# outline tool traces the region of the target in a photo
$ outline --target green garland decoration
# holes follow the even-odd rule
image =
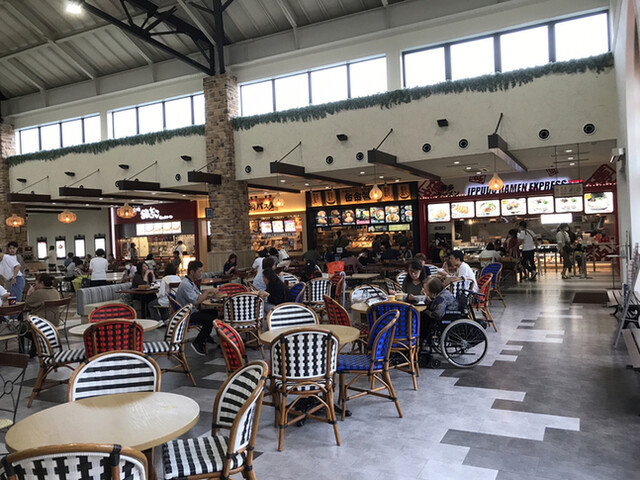
[[[196,135],[204,135],[205,131],[204,125],[197,125],[171,130],[167,130],[117,139],[102,141],[88,144],[84,144],[52,150],[41,151],[27,154],[10,156],[6,158],[7,166],[12,167],[21,164],[25,162],[38,160],[51,161],[70,154],[91,154],[95,155],[103,153],[111,149],[121,146],[130,146],[143,144],[148,145],[154,145],[168,140],[175,137],[184,137]]]
[[[435,95],[467,92],[493,92],[502,91],[529,83],[540,77],[556,74],[568,74],[583,73],[587,71],[600,73],[613,67],[614,61],[612,52],[600,55],[571,61],[550,63],[545,65],[503,73],[497,73],[473,78],[454,81],[448,81],[433,85],[408,89],[401,89],[370,96],[264,114],[247,117],[237,117],[232,120],[233,130],[247,130],[257,125],[272,123],[282,123],[299,121],[306,122],[324,118],[328,115],[332,115],[344,110],[355,110],[379,106],[383,108],[390,108]]]

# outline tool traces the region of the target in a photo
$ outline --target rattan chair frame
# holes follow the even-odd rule
[[[263,345],[259,337],[264,319],[265,303],[264,298],[253,292],[245,292],[232,295],[226,299],[223,305],[224,316],[225,322],[229,324],[241,334],[246,334],[249,338],[244,342],[247,346],[251,345],[259,348],[262,358],[265,359]],[[253,306],[253,313],[249,315],[255,319],[249,321],[243,319],[233,306],[239,298],[252,298]]]
[[[240,283],[226,283],[219,286],[218,288],[219,292],[229,295],[233,295],[241,293],[246,293],[250,290],[244,285]]]
[[[239,333],[230,325],[219,320],[214,320],[213,324],[218,336],[219,343],[221,348],[225,364],[227,375],[230,375],[234,372],[248,363],[248,360],[243,340]],[[238,343],[237,343],[225,332],[225,328],[231,332],[231,335],[235,337]]]
[[[135,350],[142,352],[143,348],[143,327],[134,320],[122,319],[115,319],[113,320],[106,320],[92,323],[83,333],[83,339],[85,347],[85,351],[88,358],[95,356],[106,351],[113,351],[115,350],[102,350],[99,344],[98,337],[98,332],[109,328],[114,325],[120,324],[124,326],[128,327],[128,331],[129,337],[120,339],[120,341],[126,343],[127,348],[120,348],[114,351],[126,350]],[[139,350],[134,347],[139,346]]]
[[[274,328],[282,328],[278,325],[274,326],[271,320],[274,315],[274,312],[279,312],[280,310],[294,306],[299,308],[301,312],[302,311],[313,314],[314,324],[318,324],[319,322],[318,316],[314,310],[307,306],[303,304],[292,302],[287,302],[281,304],[277,306],[272,310],[268,313],[266,322],[268,331]],[[298,326],[304,326],[313,325],[309,323],[310,324],[293,325],[293,327]]]
[[[492,279],[493,275],[492,273],[487,273],[478,279],[478,292],[484,296],[471,296],[470,306],[477,309],[483,316],[488,323],[493,326],[494,329],[497,333],[497,327],[495,322],[489,309],[489,303]]]
[[[69,308],[72,298],[71,296],[56,300],[52,300],[44,301],[43,305],[44,311],[44,317],[46,318],[49,310],[56,308],[58,309],[57,313],[59,321],[59,325],[61,325],[68,347],[70,348],[70,345],[68,335],[67,325]]]
[[[89,314],[89,323],[94,323],[103,321],[111,319],[127,319],[132,320],[137,318],[137,314],[136,310],[132,307],[128,305],[120,303],[114,303],[110,304],[102,305],[94,310]],[[100,318],[96,318],[105,310],[113,308],[121,309],[127,314],[119,314],[111,316]]]
[[[500,286],[502,276],[503,264],[495,262],[485,266],[482,270],[480,274],[484,274],[485,270],[492,265],[500,265],[496,272],[489,272],[493,274],[488,300],[489,300],[489,306],[491,303],[491,299],[494,292],[499,296],[502,302],[504,307],[506,308],[506,303],[502,294]]]
[[[350,296],[350,300],[351,304],[356,303],[353,298],[358,294],[356,293],[363,290],[366,291],[374,292],[376,295],[366,297],[367,300],[373,298],[379,297],[386,301],[387,295],[384,290],[374,285],[366,284],[365,285],[361,285],[357,287],[352,290]]]

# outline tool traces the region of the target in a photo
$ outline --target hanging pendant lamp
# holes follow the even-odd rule
[[[492,177],[489,182],[488,187],[490,190],[496,192],[502,190],[504,186],[504,182],[503,181],[499,176],[497,172],[496,165],[496,157],[494,153],[494,173]]]
[[[76,221],[78,219],[77,218],[76,214],[68,210],[64,210],[64,211],[60,213],[57,217],[59,222],[66,224],[72,223]]]
[[[383,195],[382,191],[377,184],[378,183],[375,183],[369,193],[370,198],[373,200],[377,201],[381,199]]]
[[[121,207],[119,207],[116,211],[116,213],[118,217],[127,219],[128,218],[132,218],[136,216],[137,214],[133,208],[127,203],[129,202],[125,202],[125,204]]]
[[[273,206],[277,207],[275,208],[279,208],[283,207],[285,203],[283,199],[278,192],[273,201]]]
[[[13,214],[5,220],[6,225],[10,227],[17,228],[24,225],[26,220],[22,217],[15,214]]]

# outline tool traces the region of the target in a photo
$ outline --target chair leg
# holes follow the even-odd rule
[[[506,303],[500,290],[498,289],[495,290],[498,294],[502,302],[504,307],[506,308]]]
[[[32,405],[33,401],[40,391],[45,379],[49,372],[49,370],[43,367],[40,367],[37,378],[30,397],[27,407],[30,408]]]
[[[328,422],[333,425],[334,433],[336,440],[337,445],[340,446],[341,444],[340,437],[337,424],[337,420],[335,412],[333,397],[333,388],[326,390],[324,395],[326,404],[329,405],[326,411]]]
[[[385,382],[390,396],[390,399],[394,402],[398,412],[399,417],[403,419],[403,414],[394,388],[392,383],[388,369],[385,369],[383,372],[384,384]]]
[[[342,410],[341,415],[341,420],[344,421],[346,414],[346,410],[347,396],[345,380],[345,375],[341,373],[339,376],[340,381],[339,390],[339,401]]]
[[[279,412],[279,436],[278,451],[283,451],[284,435],[284,431],[287,420],[288,413],[287,408],[287,400],[286,395],[282,395],[281,400]]]
[[[187,360],[184,351],[183,351],[177,356],[176,357],[177,361],[182,365],[185,375],[190,379],[194,386],[196,386],[196,382],[193,376],[191,371]]]

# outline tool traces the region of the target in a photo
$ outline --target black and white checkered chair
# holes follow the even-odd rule
[[[73,401],[81,399],[104,395],[137,392],[149,392],[160,391],[161,379],[160,367],[152,358],[135,351],[120,350],[99,354],[84,362],[76,369],[69,380],[68,401]]]
[[[28,479],[66,480],[81,479],[144,480],[148,479],[147,458],[140,452],[131,448],[110,444],[78,444],[56,445],[33,448],[13,453],[2,459],[2,471],[0,478],[9,480]]]
[[[271,344],[271,362],[272,368],[271,383],[276,409],[277,422],[280,429],[278,450],[282,451],[284,439],[284,429],[304,419],[319,420],[333,425],[336,442],[340,446],[340,441],[333,401],[339,344],[337,338],[330,332],[306,329],[302,327],[282,334]],[[312,399],[317,401],[311,408],[304,408],[300,405]],[[314,414],[321,410],[325,410],[325,418]],[[289,403],[289,396],[296,396],[294,400]]]
[[[263,347],[258,335],[262,330],[262,326],[264,317],[265,305],[264,299],[256,293],[241,293],[232,296],[225,300],[223,307],[224,313],[224,321],[230,325],[245,337],[245,345],[249,346],[252,345],[259,348],[264,359],[264,354]]]
[[[331,290],[332,284],[330,278],[316,278],[307,282],[306,296],[305,303],[315,311],[321,320],[325,312],[324,295],[331,296]]]
[[[385,291],[377,287],[370,285],[363,285],[354,289],[351,293],[351,304],[358,303],[367,303],[371,304],[376,302],[374,301],[386,301],[388,297]]]
[[[165,356],[169,359],[179,362],[171,368],[162,368],[162,373],[171,372],[184,373],[196,386],[196,382],[191,372],[185,353],[185,344],[186,334],[189,327],[189,321],[192,309],[192,305],[188,304],[176,311],[168,321],[166,325],[164,337],[163,341],[143,342],[143,353],[153,356]]]
[[[276,328],[306,326],[318,324],[318,318],[315,312],[307,306],[296,303],[284,303],[275,307],[267,316],[267,331]]]
[[[76,349],[63,349],[58,332],[54,325],[47,320],[36,316],[30,316],[28,319],[34,340],[36,349],[40,363],[40,367],[34,387],[27,406],[31,407],[33,401],[38,394],[43,390],[60,384],[67,383],[69,379],[59,380],[45,380],[50,373],[56,371],[62,367],[72,370],[75,369],[73,365],[82,361],[86,358],[84,348]]]
[[[163,461],[166,480],[212,478],[228,479],[231,475],[241,472],[244,478],[256,480],[253,470],[253,459],[254,447],[260,416],[266,376],[268,372],[268,365],[263,361],[254,361],[244,366],[232,374],[218,391],[214,405],[211,435],[192,438],[177,439],[163,445]],[[217,434],[219,429],[229,430],[228,435]]]

